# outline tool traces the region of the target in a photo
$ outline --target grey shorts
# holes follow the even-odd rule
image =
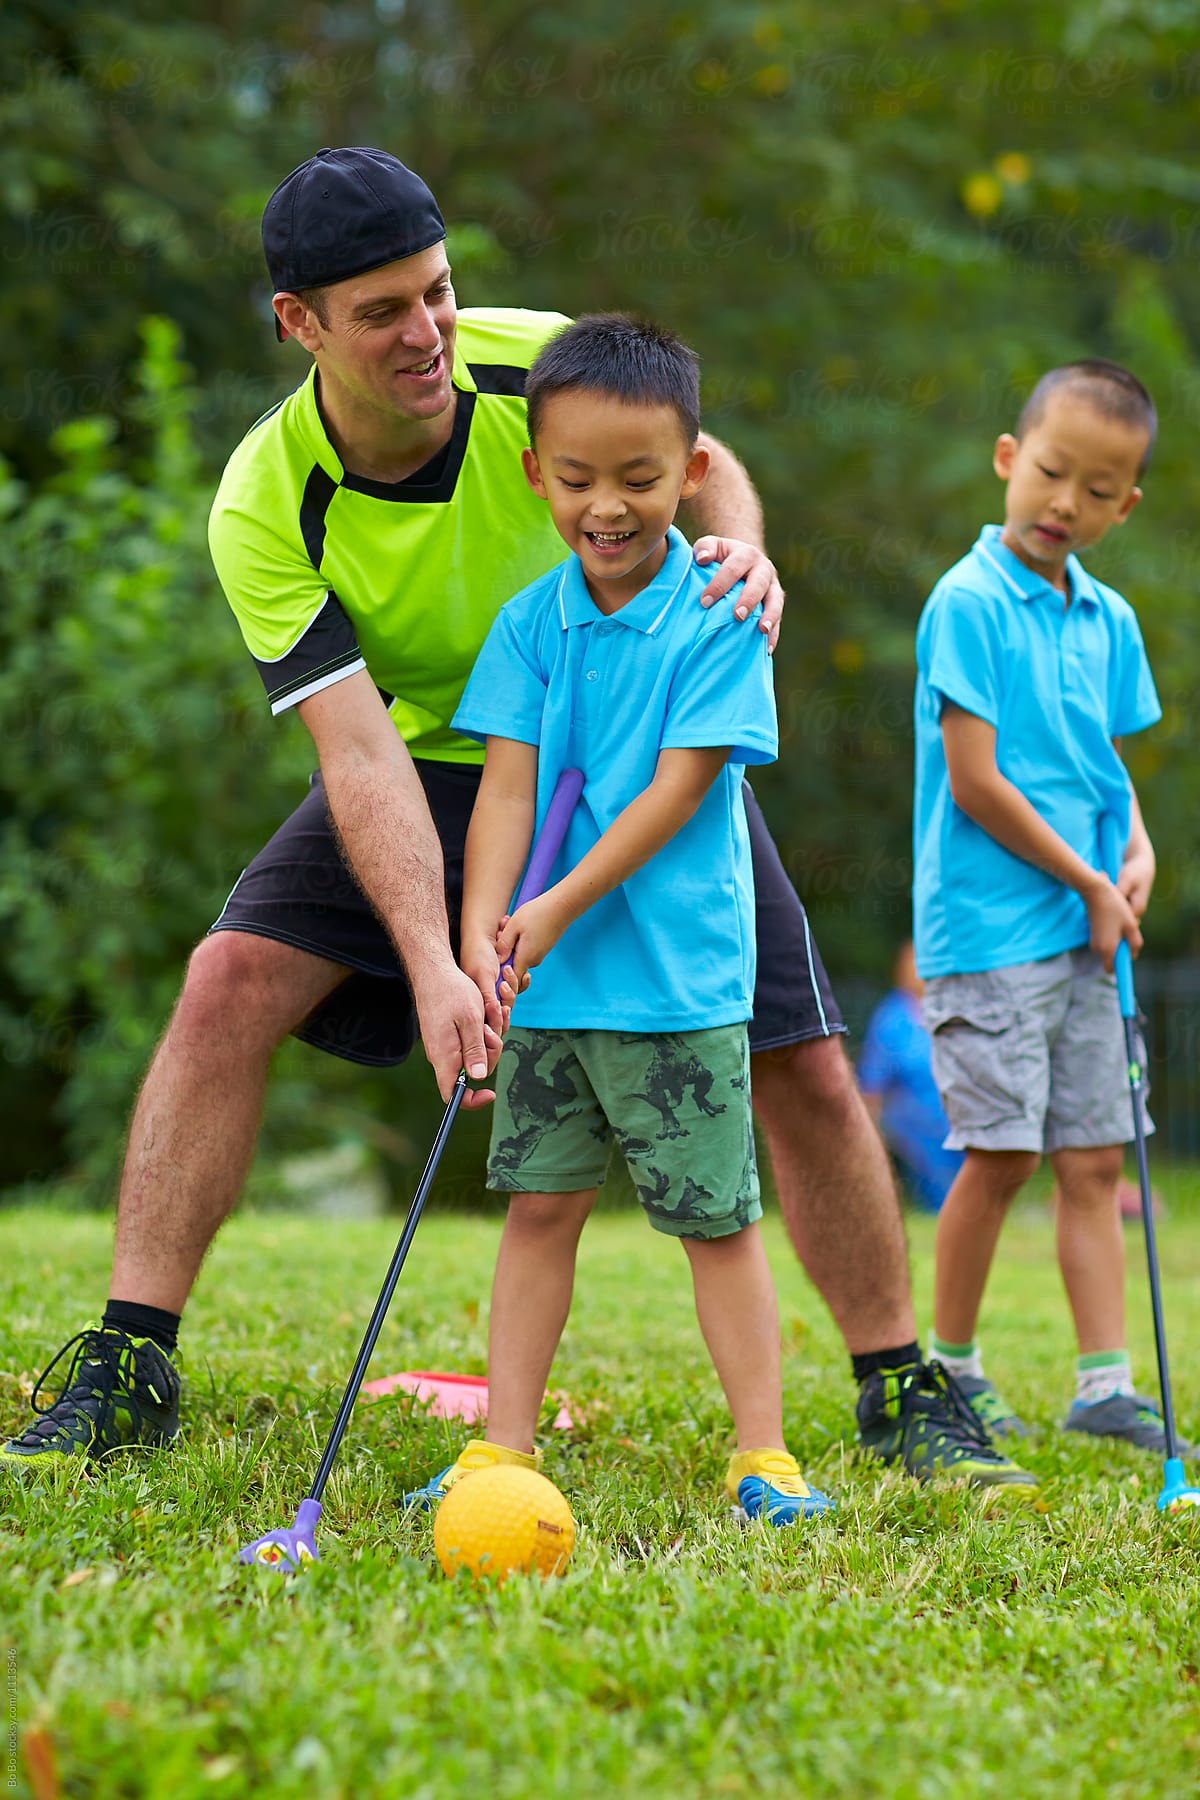
[[[1061,1148],[1105,1146],[1129,1142],[1134,1134],[1127,1060],[1115,981],[1089,949],[1079,949],[1038,961],[982,972],[932,978],[925,983],[922,1012],[932,1036],[934,1076],[952,1129],[945,1141],[947,1148],[1052,1152]]]

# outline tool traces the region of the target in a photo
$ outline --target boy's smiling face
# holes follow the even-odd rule
[[[689,498],[702,487],[708,468],[708,451],[688,445],[678,413],[668,403],[626,403],[610,395],[585,389],[574,389],[546,396],[535,446],[522,452],[525,475],[533,490],[548,501],[558,534],[581,561],[589,589],[601,611],[614,612],[652,581],[666,557],[666,533],[681,499]]]
[[[1041,418],[1019,440],[1007,433],[997,439],[993,467],[1008,484],[1002,543],[1025,564],[1057,587],[1063,588],[1065,558],[1098,542],[1112,526],[1123,522],[1142,495],[1136,481],[1150,442],[1145,429],[1105,415],[1079,389],[1066,386],[1050,394]]]

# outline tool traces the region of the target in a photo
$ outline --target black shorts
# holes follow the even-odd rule
[[[404,1061],[420,1037],[410,991],[392,944],[342,857],[329,820],[322,778],[314,773],[307,796],[240,876],[212,930],[235,930],[276,939],[348,968],[348,976],[293,1034],[320,1049],[358,1063],[387,1067]],[[752,1051],[767,1050],[846,1030],[801,903],[788,877],[748,783],[744,792],[752,845],[757,908],[758,969],[754,1014],[749,1033]],[[442,845],[452,942],[457,950],[466,831],[481,772],[477,766],[415,761]]]

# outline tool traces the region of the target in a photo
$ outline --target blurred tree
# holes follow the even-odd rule
[[[703,354],[707,423],[742,453],[764,495],[770,543],[792,597],[777,669],[784,756],[758,784],[835,976],[882,971],[908,920],[912,633],[924,594],[1001,506],[989,448],[1042,368],[1087,353],[1129,361],[1156,393],[1163,426],[1142,509],[1098,551],[1093,568],[1137,604],[1167,711],[1163,725],[1129,750],[1163,869],[1150,929],[1157,953],[1194,944],[1200,885],[1190,821],[1196,806],[1196,488],[1189,447],[1200,404],[1200,179],[1192,152],[1200,99],[1194,8],[1169,0],[1068,7],[930,0],[819,7],[806,0],[653,11],[624,0],[579,0],[568,10],[507,0],[360,0],[281,11],[257,0],[100,10],[25,1],[6,18],[8,87],[0,103],[0,246],[15,276],[0,300],[0,440],[15,469],[0,551],[8,582],[0,713],[12,752],[1,896],[10,921],[0,993],[13,1108],[28,1125],[18,1164],[39,1169],[109,1144],[184,957],[248,853],[289,803],[308,745],[297,722],[271,728],[206,561],[203,520],[219,464],[248,424],[304,373],[299,351],[274,346],[256,231],[263,201],[281,175],[324,142],[380,142],[422,170],[446,211],[461,303],[638,308],[672,322]],[[313,1093],[350,1093],[332,1064],[292,1059],[278,1105],[301,1113]],[[154,327],[135,378],[136,331],[146,314],[173,321],[194,375],[180,386],[165,326]],[[354,1076],[374,1106],[426,1088]],[[48,1064],[11,1049],[23,1032],[55,1047]]]

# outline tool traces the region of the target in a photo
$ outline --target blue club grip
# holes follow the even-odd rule
[[[1137,1012],[1133,978],[1132,957],[1128,943],[1122,940],[1117,949],[1114,960],[1114,972],[1116,977],[1120,1010],[1123,1018],[1130,1019],[1136,1018]]]
[[[1128,943],[1122,940],[1115,951],[1114,966],[1120,1010],[1123,1018],[1136,1019],[1137,1011],[1133,977],[1132,957]],[[1101,815],[1099,826],[1100,858],[1104,870],[1114,882],[1119,872],[1123,850],[1117,822],[1113,814],[1107,812]]]

